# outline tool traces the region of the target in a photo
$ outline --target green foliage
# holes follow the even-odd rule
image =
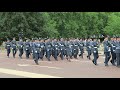
[[[107,25],[104,29],[107,34],[111,35],[116,34],[114,35],[119,34],[120,34],[120,16],[116,15],[114,13],[110,15],[108,21]]]
[[[75,37],[73,38],[80,37],[78,38],[85,37],[94,35],[105,34],[110,34],[108,35],[119,34],[120,32],[120,13],[118,12],[0,12],[0,40],[2,41],[7,39],[5,38],[11,38],[15,37],[18,38],[18,33],[22,31],[23,31],[24,37],[24,38],[43,37],[51,37],[49,38],[56,37],[61,37],[68,38]]]

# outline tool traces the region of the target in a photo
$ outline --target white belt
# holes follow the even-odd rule
[[[93,52],[96,53],[96,51]]]
[[[41,46],[42,49],[44,46]]]
[[[112,51],[110,49],[110,47],[108,51]]]
[[[91,46],[88,47],[91,48]]]
[[[51,47],[51,45],[48,45],[48,47]]]

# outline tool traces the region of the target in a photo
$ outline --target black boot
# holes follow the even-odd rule
[[[13,58],[15,58],[15,55],[13,55]]]
[[[88,59],[88,56],[87,57]]]
[[[38,64],[39,66],[38,60],[34,60],[37,66]]]
[[[94,65],[94,60],[92,60],[92,61]]]
[[[108,66],[108,64],[105,64],[105,66]]]

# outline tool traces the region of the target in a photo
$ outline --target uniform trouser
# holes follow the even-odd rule
[[[71,50],[67,50],[66,56],[67,58],[70,57],[71,59],[72,55],[72,51]]]
[[[43,59],[44,55],[44,50],[41,50],[40,53],[40,59]]]
[[[107,52],[103,53],[105,54],[105,64],[108,64],[109,59],[111,58],[110,53],[111,52]]]
[[[11,49],[7,49],[7,55],[8,57],[11,51],[9,50]]]
[[[120,66],[120,53],[116,53],[116,56],[117,66]]]
[[[53,48],[52,51],[52,55],[54,58],[54,53],[55,53]]]
[[[33,58],[34,60],[35,57],[35,52],[34,51],[32,52]]]
[[[114,65],[116,58],[116,53],[112,52],[111,55],[112,53],[112,60],[111,60]]]
[[[97,63],[98,55],[98,51],[97,53],[93,53],[94,59],[93,60],[96,65]]]
[[[58,52],[58,50],[54,50],[54,56],[55,60],[57,60]]]
[[[29,58],[30,52],[30,50],[26,50],[26,58]]]
[[[64,50],[60,50],[60,54],[61,52],[60,56],[63,61],[64,57]]]
[[[88,57],[90,60],[91,50],[86,51],[88,52]]]
[[[35,53],[35,60],[39,60],[40,56],[40,53]]]
[[[72,49],[72,56],[70,57],[74,56],[74,49]]]
[[[12,49],[13,53],[13,57],[15,57],[17,51],[16,47],[15,49]]]
[[[67,50],[64,50],[64,56],[68,55],[67,54]]]
[[[51,50],[47,51],[46,52],[46,57],[49,61],[50,60],[51,52]]]
[[[23,53],[23,49],[19,49],[19,56],[22,57]]]
[[[75,49],[74,52],[74,58],[77,58],[78,53],[78,49]]]
[[[83,59],[83,49],[80,49],[80,53],[81,52],[79,56],[82,56]]]

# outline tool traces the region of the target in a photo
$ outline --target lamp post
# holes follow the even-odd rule
[[[19,39],[21,39],[23,38],[23,30],[21,30],[21,33],[20,31],[18,35]]]

